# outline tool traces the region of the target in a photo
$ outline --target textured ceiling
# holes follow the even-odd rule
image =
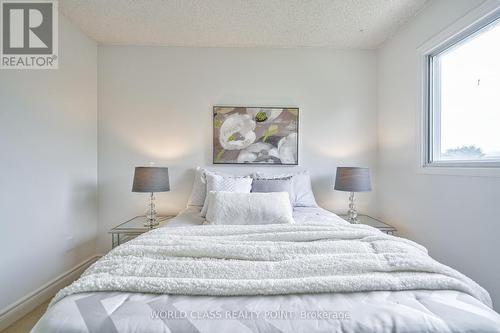
[[[376,48],[398,30],[401,26],[424,6],[427,0],[59,0],[60,10],[94,40],[103,44],[139,45],[199,46],[256,47],[308,47],[359,48],[363,49]]]

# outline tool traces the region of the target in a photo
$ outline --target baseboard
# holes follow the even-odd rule
[[[0,311],[0,331],[6,328],[16,321],[18,320],[31,311],[36,307],[49,299],[55,295],[55,293],[75,280],[82,274],[84,270],[101,257],[100,254],[87,259],[71,269],[65,272],[29,294],[25,296],[16,302],[8,306]]]

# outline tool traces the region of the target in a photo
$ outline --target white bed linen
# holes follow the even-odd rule
[[[382,291],[349,293],[264,296],[211,297],[207,296],[177,296],[116,292],[97,292],[77,294],[66,297],[51,307],[34,328],[33,332],[227,332],[310,332],[314,331],[335,332],[463,332],[467,331],[500,332],[500,316],[472,296],[456,291],[432,291],[416,290],[392,292]],[[335,215],[320,208],[296,208],[293,215],[297,223],[307,223],[320,220],[324,223],[348,223]],[[200,224],[204,221],[198,214],[200,208],[190,207],[166,224],[166,228]],[[219,319],[195,319],[210,315],[223,317]]]
[[[293,216],[295,223],[304,224],[312,223],[317,224],[322,223],[329,224],[333,223],[340,224],[348,224],[348,222],[331,212],[319,207],[293,207]],[[201,207],[195,206],[190,206],[181,211],[176,217],[170,220],[162,226],[167,228],[172,227],[202,225],[206,219],[200,216]]]

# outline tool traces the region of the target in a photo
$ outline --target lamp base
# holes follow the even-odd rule
[[[147,227],[153,228],[159,225],[159,223],[156,218],[154,219],[150,219],[148,217],[144,223],[144,226]]]
[[[150,201],[146,215],[146,220],[144,224],[145,227],[149,227],[152,228],[158,226],[159,224],[155,207],[155,198],[154,193],[151,193],[150,197]]]
[[[352,191],[349,197],[349,207],[347,219],[351,224],[359,224],[360,222],[358,218],[358,214],[356,208],[355,210],[355,205],[354,200],[355,202],[354,193]]]
[[[360,224],[360,222],[358,218],[357,217],[353,218],[351,218],[348,214],[347,220],[349,223],[354,224]]]

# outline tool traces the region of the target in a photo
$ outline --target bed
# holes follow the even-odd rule
[[[213,292],[218,295],[200,295],[190,289],[190,295],[174,292],[163,293],[120,290],[116,291],[103,289],[96,291],[74,288],[60,294],[53,300],[48,310],[33,329],[32,333],[58,332],[280,332],[500,332],[500,316],[490,308],[489,295],[476,284],[469,289],[461,286],[447,287],[445,282],[442,288],[433,287],[420,289],[409,286],[403,290],[376,290],[353,292],[308,292],[299,284],[294,292],[263,294],[257,290],[248,290],[242,295],[225,295]],[[301,228],[328,228],[343,232],[342,241],[336,244],[354,242],[344,231],[353,228],[373,239],[388,242],[398,238],[386,235],[368,226],[352,226],[334,214],[318,207],[297,207],[292,210],[295,224]],[[156,232],[157,238],[147,233],[111,251],[107,256],[136,247],[142,252],[126,256],[140,258],[136,266],[147,265],[147,260],[155,257],[142,244],[148,240],[148,247],[154,247],[151,242],[161,242],[158,237],[165,237],[170,233],[182,233],[186,230],[210,228],[204,226],[199,207],[192,207],[183,211],[166,225]],[[295,244],[306,248],[314,243],[321,247],[328,243],[326,235],[324,241],[318,239],[314,242],[305,238]],[[288,228],[280,237],[279,245],[287,242],[283,235],[293,234]],[[230,237],[221,238],[213,243],[225,244]],[[344,251],[342,255],[364,255]],[[276,240],[267,239],[262,242],[268,245]],[[97,266],[92,273],[101,274],[95,270],[106,268]],[[176,253],[182,261],[187,257]],[[206,273],[208,278],[217,272]],[[137,266],[133,274],[139,275]],[[207,257],[199,258],[202,264]],[[155,281],[149,281],[149,289]],[[212,252],[217,254],[217,246]],[[220,259],[224,262],[232,258]],[[267,285],[271,291],[274,286]],[[123,268],[115,267],[115,271]]]

